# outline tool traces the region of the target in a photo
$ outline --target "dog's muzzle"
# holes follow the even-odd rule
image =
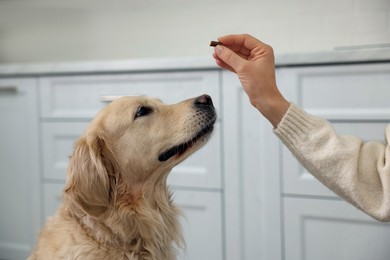
[[[216,114],[211,97],[205,94],[196,98],[194,101],[194,106],[195,110],[201,114],[202,124],[203,122],[202,128],[193,136],[188,140],[167,150],[159,155],[158,160],[161,162],[167,161],[174,156],[177,155],[179,156],[183,154],[190,148],[194,146],[198,142],[207,140],[207,136],[211,134],[214,128],[214,124],[216,121]]]

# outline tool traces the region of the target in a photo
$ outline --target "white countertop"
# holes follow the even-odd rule
[[[5,64],[0,64],[0,76],[9,76],[62,74],[85,73],[131,72],[154,71],[184,70],[205,69],[219,69],[214,62],[213,58],[211,57],[190,57],[168,58],[144,59],[105,61],[71,62],[47,63]],[[296,66],[322,64],[354,63],[371,62],[390,61],[390,49],[387,48],[383,49],[358,50],[346,51],[337,51],[313,53],[276,54],[275,61],[277,66]]]
[[[131,72],[152,71],[173,70],[206,69],[218,69],[211,57],[181,57],[179,58],[167,58],[145,59],[120,60],[110,61],[65,62],[55,63],[8,64],[0,65],[0,76],[4,75],[39,74],[52,74],[75,73],[91,73],[106,72],[104,73],[127,71]]]
[[[278,55],[276,55],[276,65],[279,66],[309,65],[318,64],[327,64],[350,63],[358,63],[373,62],[390,61],[390,48],[378,48],[376,49],[347,50],[332,51],[326,52],[300,53],[302,54],[297,53]]]

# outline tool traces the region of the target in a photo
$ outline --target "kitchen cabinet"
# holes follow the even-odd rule
[[[390,239],[390,223],[380,223],[339,198],[304,169],[285,146],[280,146],[280,168],[282,188],[281,197],[283,206],[284,248],[284,259],[289,260],[308,259],[312,260],[333,259],[365,259],[382,260],[390,258],[390,251],[386,242]],[[390,64],[385,62],[380,64],[356,64],[307,67],[279,68],[277,72],[278,85],[287,98],[310,113],[329,120],[339,134],[355,135],[366,141],[384,141],[384,134],[385,128],[390,122],[390,104],[388,100],[390,93]]]
[[[389,237],[386,230],[390,227],[389,223],[380,223],[343,201],[306,171],[283,144],[272,134],[272,126],[250,104],[236,76],[228,72],[223,72],[222,82],[223,90],[224,145],[229,147],[225,154],[225,176],[226,242],[226,259],[276,259],[296,260],[309,259],[390,259],[390,253],[381,241],[388,241]],[[390,93],[390,64],[386,63],[374,64],[344,64],[309,66],[277,66],[277,84],[286,98],[312,114],[329,120],[339,134],[354,134],[367,141],[376,140],[383,141],[385,126],[390,123],[390,104],[388,100]],[[349,235],[340,235],[343,230]],[[371,249],[372,243],[379,243]],[[358,249],[353,249],[353,245],[357,245]]]
[[[193,71],[191,72],[137,73],[129,73],[113,75],[88,75],[48,76],[39,78],[40,99],[47,102],[41,102],[40,107],[42,112],[41,117],[43,165],[43,221],[49,216],[54,214],[61,201],[61,195],[66,179],[68,160],[73,150],[73,145],[81,135],[97,112],[114,99],[120,96],[135,95],[146,95],[159,98],[165,103],[170,104],[207,93],[214,98],[213,102],[216,110],[220,111],[221,102],[218,98],[220,90],[219,71]],[[211,140],[200,150],[185,161],[174,168],[169,177],[168,182],[174,194],[176,204],[182,209],[185,218],[181,218],[187,246],[186,253],[181,254],[180,259],[223,259],[222,182],[221,117],[217,121]],[[209,233],[207,239],[203,239],[204,233]]]
[[[26,259],[35,244],[35,238],[40,226],[40,171],[39,164],[40,160],[39,151],[39,137],[37,87],[37,81],[33,78],[10,78],[6,79],[0,79],[0,174],[1,178],[0,185],[0,259]]]
[[[272,132],[272,126],[251,105],[236,75],[211,66],[188,62],[185,68],[165,62],[149,67],[135,60],[128,70],[127,65],[107,66],[59,66],[42,70],[39,66],[12,73],[12,67],[0,68],[0,208],[5,210],[0,211],[0,259],[25,259],[32,249],[39,229],[49,215],[53,215],[60,203],[67,172],[68,159],[72,152],[74,143],[100,109],[119,96],[141,94],[156,97],[169,104],[206,93],[212,96],[218,115],[214,133],[208,144],[173,170],[168,179],[176,204],[185,212],[181,220],[188,251],[180,253],[178,259],[248,260],[355,259],[390,259],[390,253],[386,244],[389,239],[389,224],[376,221],[345,202],[311,176],[297,161]],[[390,63],[386,61],[367,62],[362,63],[336,64],[277,64],[277,84],[287,98],[310,113],[328,119],[340,134],[355,134],[366,140],[383,140],[384,127],[390,123]]]

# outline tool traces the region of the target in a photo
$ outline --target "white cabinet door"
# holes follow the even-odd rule
[[[183,211],[184,216],[181,220],[187,249],[179,255],[178,259],[183,260],[198,260],[205,259],[220,260],[224,259],[223,255],[223,228],[221,198],[221,194],[217,192],[191,191],[184,191],[174,190],[174,203]]]
[[[347,203],[336,199],[323,200],[294,198],[284,198],[284,205],[285,238],[284,238],[286,260],[343,260],[390,260],[390,249],[389,245],[390,237],[390,224],[379,222],[371,218]]]
[[[351,65],[339,66],[328,66],[285,68],[278,69],[277,74],[278,85],[286,98],[312,114],[329,120],[339,134],[354,134],[367,141],[372,140],[384,141],[384,134],[385,126],[390,123],[390,63],[378,64]],[[283,145],[281,160],[283,171],[283,193],[288,194],[295,194],[336,197],[336,195],[320,183],[305,170]]]
[[[250,260],[254,259],[263,260],[281,260],[281,217],[280,213],[281,203],[281,197],[279,167],[279,142],[272,132],[272,125],[262,117],[258,111],[252,107],[235,74],[228,72],[223,72],[223,83],[224,87],[223,96],[224,152],[224,174],[225,192],[226,252],[226,260]]]
[[[37,91],[36,81],[32,79],[2,79],[0,82],[0,173],[1,177],[0,186],[0,259],[26,259],[32,250],[39,227],[40,223],[40,203],[39,194],[40,190],[38,132]]]

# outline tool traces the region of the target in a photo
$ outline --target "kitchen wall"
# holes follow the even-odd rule
[[[156,57],[209,56],[213,50],[208,45],[209,41],[228,33],[250,33],[275,47],[275,53],[308,52],[361,47],[377,48],[390,47],[390,0],[384,0],[234,0],[112,0],[0,0],[0,63],[73,61],[82,60],[109,60]]]

